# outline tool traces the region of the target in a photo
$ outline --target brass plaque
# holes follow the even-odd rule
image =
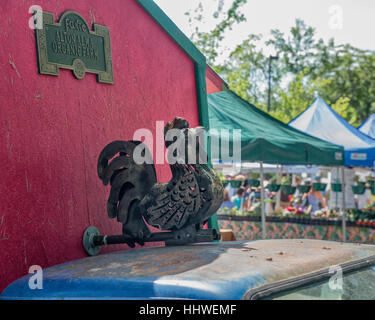
[[[83,79],[86,72],[97,74],[97,78],[98,82],[110,84],[114,83],[109,29],[103,25],[93,24],[93,31],[90,30],[89,26],[83,17],[74,11],[66,11],[60,18],[58,23],[55,22],[53,13],[43,11],[43,29],[35,29],[38,55],[38,69],[40,74],[54,75],[58,76],[59,72],[59,68],[69,69],[73,71],[74,76],[78,79]]]

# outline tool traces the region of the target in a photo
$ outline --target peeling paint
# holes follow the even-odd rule
[[[25,169],[25,174],[26,188],[26,192],[29,192],[29,184],[28,179],[27,172]]]
[[[97,23],[96,22],[95,16],[92,10],[91,8],[89,11],[90,16],[90,20],[91,24]]]
[[[12,60],[10,53],[9,55],[9,62],[12,67],[16,72],[18,77],[21,78],[22,78],[15,64]],[[13,87],[13,82],[12,85]]]

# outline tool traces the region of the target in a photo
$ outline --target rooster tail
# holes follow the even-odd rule
[[[107,205],[107,212],[109,217],[113,218],[117,217],[117,220],[125,225],[129,222],[132,224],[139,220],[137,224],[144,224],[141,213],[137,209],[138,204],[150,190],[152,186],[156,183],[156,174],[151,155],[146,145],[139,141],[113,141],[106,146],[101,152],[98,159],[97,172],[104,185],[110,183],[111,187]],[[137,163],[134,158],[134,151],[138,146],[143,153],[144,159],[147,159],[146,163]]]

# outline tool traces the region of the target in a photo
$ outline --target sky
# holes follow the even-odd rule
[[[269,37],[271,29],[278,29],[286,34],[295,23],[296,17],[304,20],[306,24],[315,28],[317,38],[322,38],[326,41],[332,37],[337,44],[348,43],[356,47],[363,49],[375,50],[374,32],[375,28],[375,0],[248,0],[248,3],[241,7],[241,11],[248,20],[234,26],[233,30],[229,32],[223,42],[223,57],[250,34],[262,34],[265,40]],[[154,0],[159,6],[189,38],[195,25],[189,25],[189,19],[185,12],[195,10],[202,1],[204,10],[204,23],[199,25],[202,31],[210,31],[218,21],[211,16],[217,7],[218,0]],[[224,0],[224,10],[230,6],[233,0]],[[266,54],[274,54],[263,47]]]

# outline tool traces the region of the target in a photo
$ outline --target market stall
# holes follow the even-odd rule
[[[346,167],[367,167],[372,168],[375,160],[375,141],[364,133],[352,126],[333,110],[321,97],[317,97],[313,103],[309,107],[293,120],[289,122],[290,126],[313,136],[335,144],[343,146],[345,151],[345,157],[344,162]],[[345,208],[354,208],[354,194],[361,194],[364,186],[354,185],[354,180],[349,178],[353,175],[350,169],[345,169],[348,173],[340,172],[333,170],[332,174],[335,178],[334,184],[336,184],[338,189],[331,188],[331,199],[335,199],[336,203],[345,203]],[[345,186],[341,186],[344,182]]]
[[[312,137],[281,122],[265,113],[241,98],[229,90],[220,92],[209,94],[208,99],[209,128],[218,130],[225,129],[230,131],[236,129],[241,130],[241,136],[240,140],[241,150],[241,161],[256,162],[260,162],[260,170],[262,233],[263,238],[265,238],[264,183],[263,185],[263,163],[296,165],[300,164],[307,165],[343,166],[343,147]],[[232,146],[236,142],[230,134],[227,138],[220,137],[220,144],[216,144],[218,148],[223,145],[223,140],[228,138],[228,146]],[[215,150],[211,150],[211,155],[219,155],[219,157],[211,157],[212,161],[220,162],[222,159],[222,154]]]
[[[290,126],[310,135],[344,147],[345,153],[345,166],[373,167],[375,156],[375,141],[368,136],[352,126],[339,115],[319,96],[307,109],[289,123]]]

